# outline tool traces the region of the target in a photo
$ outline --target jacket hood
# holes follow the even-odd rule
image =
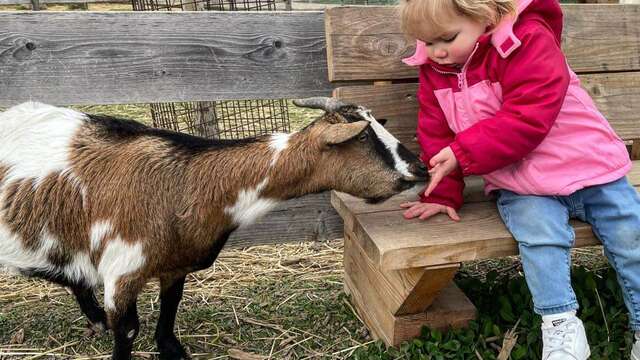
[[[521,45],[521,41],[514,33],[514,26],[519,19],[526,16],[532,15],[545,22],[554,33],[558,42],[560,44],[563,24],[562,12],[559,4],[557,0],[516,0],[517,4],[517,17],[510,16],[503,19],[491,32],[491,44],[494,46],[501,57],[506,58]],[[411,56],[402,60],[405,64],[412,66],[417,66],[422,65],[428,62],[427,50],[425,42],[417,40],[415,53]]]

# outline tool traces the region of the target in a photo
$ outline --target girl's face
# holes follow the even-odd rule
[[[427,54],[430,59],[439,64],[445,65],[462,66],[467,60],[473,51],[479,37],[484,34],[487,28],[487,24],[482,22],[478,22],[467,17],[458,15],[453,15],[443,33],[435,37],[427,37],[419,39],[426,43],[427,47]],[[428,34],[427,31],[422,33]]]

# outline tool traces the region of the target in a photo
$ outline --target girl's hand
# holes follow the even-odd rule
[[[452,220],[456,221],[460,221],[460,218],[457,213],[456,210],[448,206],[443,205],[434,203],[424,203],[417,201],[407,202],[400,205],[401,208],[409,208],[402,215],[407,219],[411,219],[417,217],[422,220],[424,220],[434,215],[439,213],[443,213],[447,214]]]
[[[454,170],[458,166],[458,162],[453,152],[450,147],[446,147],[437,154],[432,157],[429,161],[429,165],[431,168],[429,172],[431,179],[424,193],[426,197],[432,192],[442,179]]]

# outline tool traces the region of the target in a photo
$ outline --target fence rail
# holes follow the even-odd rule
[[[322,12],[110,12],[0,12],[0,107],[31,99],[54,104],[96,104],[274,98],[287,98],[331,94],[332,86],[328,81],[323,16]]]

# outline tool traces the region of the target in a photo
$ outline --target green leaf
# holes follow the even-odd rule
[[[527,343],[527,345],[531,346],[533,344],[537,342],[540,338],[538,332],[534,331],[531,331],[527,333],[527,339],[526,337]]]
[[[512,349],[511,355],[512,359],[516,360],[523,359],[527,354],[527,348],[523,346],[517,344],[513,351]]]
[[[516,322],[515,321],[515,316],[512,314],[510,309],[501,308],[500,313],[501,318],[510,323]]]
[[[489,337],[493,335],[493,326],[494,326],[493,322],[489,319],[488,319],[483,323],[483,327],[482,334],[484,337]]]
[[[441,342],[442,340],[442,332],[439,331],[434,329],[434,330],[431,331],[431,338],[438,342]]]
[[[455,340],[451,340],[443,344],[442,347],[443,349],[453,351],[457,351],[460,349],[461,345],[459,341]]]
[[[493,328],[493,334],[496,336],[502,336],[502,332],[500,328],[496,325],[494,323]]]

